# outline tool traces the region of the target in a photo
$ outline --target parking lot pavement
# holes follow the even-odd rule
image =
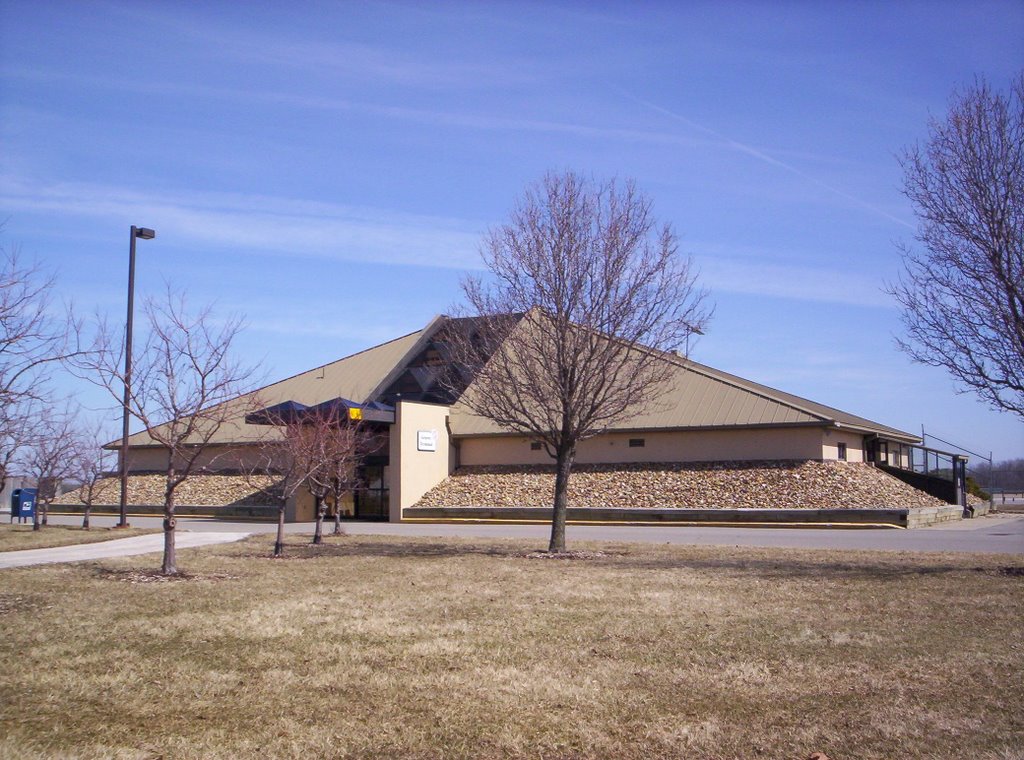
[[[1024,554],[1024,514],[992,514],[986,516],[917,529],[803,528],[609,525],[569,525],[566,533],[569,541],[632,542],[792,548]],[[390,523],[345,521],[344,526],[348,533],[361,535],[488,538],[519,538],[534,541],[543,549],[551,529],[548,525],[449,523]],[[276,532],[276,524],[271,522],[238,522],[197,518],[178,518],[179,529],[195,533],[233,531],[259,534]],[[135,517],[128,520],[134,527],[160,527],[161,517]],[[312,534],[314,523],[291,523],[286,526],[287,533]],[[58,524],[80,524],[80,516],[51,516],[51,521]],[[114,525],[114,516],[98,516],[91,521],[98,526]]]
[[[33,565],[85,561],[112,557],[129,556],[159,552],[163,551],[163,534],[151,534],[107,541],[50,548],[0,552],[0,569]],[[248,536],[248,532],[207,531],[195,532],[185,530],[176,532],[175,541],[177,550],[240,540]]]

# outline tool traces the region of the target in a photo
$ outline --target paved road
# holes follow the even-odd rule
[[[1024,514],[997,514],[983,517],[912,530],[888,529],[724,527],[674,526],[568,526],[567,537],[571,541],[627,541],[677,544],[906,551],[1024,554]],[[550,529],[545,525],[345,522],[346,529],[350,534],[404,536],[506,538],[527,538],[545,546]],[[269,533],[276,530],[276,524],[263,522],[231,522],[219,520],[178,518],[179,529],[195,532],[234,530],[251,533]],[[135,527],[160,527],[161,518],[136,517],[128,520]],[[313,533],[313,523],[293,523],[286,526],[288,533]],[[81,518],[52,516],[54,523],[79,524]],[[114,525],[114,517],[93,517],[93,525]]]
[[[82,561],[121,556],[129,556],[163,551],[163,534],[152,534],[71,546],[4,552],[0,552],[0,569],[32,565]],[[179,531],[176,537],[176,548],[182,549],[240,540],[250,534],[242,531],[229,532],[217,531]]]

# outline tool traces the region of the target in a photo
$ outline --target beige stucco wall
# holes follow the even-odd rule
[[[129,471],[162,471],[166,469],[167,461],[167,453],[166,449],[134,449],[129,449],[128,466]]]
[[[447,406],[405,401],[399,401],[396,406],[396,420],[391,429],[389,501],[390,521],[401,520],[401,510],[412,505],[429,490],[447,477],[454,468],[454,453],[447,427],[447,419],[449,410]],[[434,431],[436,435],[436,451],[420,451],[418,445],[418,435],[420,431]]]
[[[847,462],[864,462],[863,436],[859,434],[837,430],[830,430],[826,429],[823,433],[822,440],[822,458],[826,460],[838,460],[838,443],[847,443]]]
[[[577,453],[577,463],[669,462],[783,459],[808,459],[837,458],[836,442],[846,441],[849,461],[862,461],[861,436],[833,431],[831,437],[825,438],[825,430],[815,427],[736,430],[668,431],[602,435],[582,442]],[[529,438],[524,436],[459,438],[459,465],[490,465],[549,464],[553,461],[543,450],[531,451]],[[644,438],[644,447],[629,447],[629,439]]]
[[[308,522],[316,520],[316,500],[306,487],[299,487],[288,501],[286,507],[286,521],[292,521]],[[354,510],[352,494],[349,492],[342,495],[342,516],[352,515]],[[333,499],[327,498],[328,512],[333,514]]]
[[[315,518],[315,500],[311,493],[305,488],[299,488],[289,501],[286,511],[288,515],[288,519],[301,522],[313,521]]]
[[[205,450],[198,458],[195,467],[199,469],[228,470],[246,469],[258,463],[260,453],[256,446],[216,446]],[[129,452],[129,470],[133,472],[146,471],[164,471],[167,465],[167,450],[162,448],[132,448]]]

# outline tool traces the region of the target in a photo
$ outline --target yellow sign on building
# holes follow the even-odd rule
[[[351,420],[355,420],[357,421],[362,419],[362,410],[359,408],[349,408],[349,416]]]

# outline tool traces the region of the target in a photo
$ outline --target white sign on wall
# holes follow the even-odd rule
[[[437,430],[419,430],[417,433],[417,451],[434,452],[437,450]]]

